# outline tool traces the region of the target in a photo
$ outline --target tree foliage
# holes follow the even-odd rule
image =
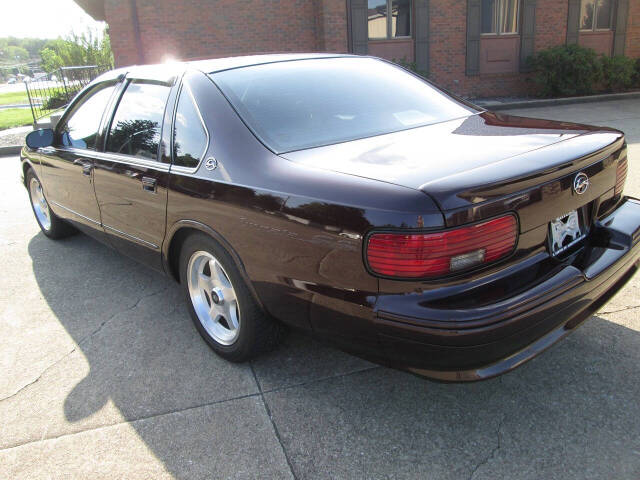
[[[19,57],[18,62],[23,62],[30,59],[35,59],[39,58],[39,52],[47,41],[43,39],[25,38],[5,37],[0,39],[0,60],[4,63],[16,63],[16,57]]]
[[[112,67],[113,63],[113,57],[111,49],[109,37],[106,30],[101,38],[89,31],[81,34],[74,33],[65,39],[59,38],[46,43],[40,53],[42,61],[42,68],[49,73],[65,66],[95,65]]]

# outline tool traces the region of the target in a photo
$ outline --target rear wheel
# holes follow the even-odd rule
[[[231,361],[238,362],[247,360],[274,347],[280,338],[282,327],[279,323],[265,314],[257,303],[230,256],[217,242],[204,234],[196,233],[186,238],[182,246],[180,256],[180,280],[188,305],[190,314],[199,333],[216,353]]]
[[[32,169],[28,169],[26,177],[26,182],[29,194],[31,205],[36,219],[43,233],[50,238],[55,239],[63,238],[73,234],[77,231],[74,228],[55,215],[51,210],[44,194],[41,183],[35,174]]]

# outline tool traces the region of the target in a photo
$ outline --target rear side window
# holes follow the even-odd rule
[[[189,88],[185,85],[181,91],[176,112],[174,127],[174,138],[173,149],[174,165],[192,168],[196,167],[204,154],[207,144],[207,134],[202,122],[201,118],[194,100]]]
[[[170,90],[169,86],[162,84],[132,81],[127,87],[118,105],[110,128],[106,150],[109,152],[142,157],[146,159],[157,160],[161,129],[165,107]]]
[[[104,111],[115,88],[114,84],[102,84],[96,86],[89,92],[84,97],[79,104],[75,106],[73,111],[58,131],[61,135],[60,142],[63,146],[84,149],[88,149],[95,150],[98,131]]]

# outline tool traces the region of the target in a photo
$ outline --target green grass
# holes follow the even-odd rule
[[[0,94],[0,105],[29,104],[29,100],[27,95],[26,90],[15,92],[9,92]],[[64,87],[50,87],[45,93],[52,95],[64,92]],[[32,94],[38,95],[32,91]]]
[[[0,105],[29,104],[28,97],[26,91],[21,91],[19,92],[11,92],[0,94]]]
[[[28,125],[33,123],[33,119],[31,111],[28,107],[23,109],[0,109],[0,130],[21,126]]]

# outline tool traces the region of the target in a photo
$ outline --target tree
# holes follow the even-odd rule
[[[18,46],[8,45],[0,49],[0,59],[6,62],[16,63],[28,61],[29,57],[29,52],[25,49]]]
[[[49,73],[55,71],[61,67],[68,66],[93,65],[106,66],[110,68],[113,66],[113,57],[111,49],[109,37],[106,30],[101,38],[96,36],[90,31],[78,35],[73,33],[65,39],[60,38],[47,42],[44,47],[40,52],[42,63],[42,68]]]

